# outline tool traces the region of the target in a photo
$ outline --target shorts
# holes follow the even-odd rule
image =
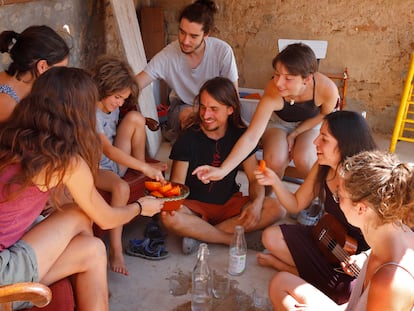
[[[108,170],[113,172],[119,176],[119,177],[123,177],[125,174],[128,168],[129,167],[122,166],[115,162],[104,156],[102,156],[106,158],[105,161],[101,161],[100,166],[99,168],[103,170]]]
[[[7,249],[0,252],[0,285],[14,284],[20,282],[39,282],[38,267],[36,256],[32,247],[22,240],[19,241]],[[18,302],[13,304],[13,310],[32,307],[32,304],[28,302]]]
[[[168,129],[171,129],[179,133],[181,127],[180,120],[179,116],[182,110],[187,109],[185,108],[193,107],[193,105],[187,104],[181,100],[175,92],[176,91],[171,91],[169,97],[169,107],[167,115],[167,121]]]
[[[268,123],[267,128],[268,129],[272,128],[276,128],[280,129],[284,131],[288,134],[292,133],[302,122],[303,121],[293,122],[289,122],[285,121],[279,117],[276,113],[272,113],[272,115]],[[320,124],[316,125],[313,129],[319,130],[321,126],[321,122]]]
[[[249,196],[243,196],[242,192],[237,192],[226,202],[223,204],[217,204],[207,203],[196,200],[190,200],[186,199],[183,204],[187,207],[192,211],[200,215],[202,219],[208,222],[213,225],[215,225],[240,214],[244,206],[249,200]]]

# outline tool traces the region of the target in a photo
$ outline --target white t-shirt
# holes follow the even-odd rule
[[[192,69],[188,62],[186,55],[181,51],[178,40],[171,43],[153,57],[144,70],[153,80],[164,80],[171,89],[173,89],[184,103],[192,105],[195,98],[204,82],[212,78],[219,76],[228,78],[233,82],[238,81],[238,71],[233,51],[229,44],[219,39],[211,37],[205,37],[206,44],[204,56],[197,68]]]

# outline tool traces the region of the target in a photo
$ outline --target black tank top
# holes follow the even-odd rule
[[[314,98],[315,98],[315,92],[316,84],[314,76],[313,79],[314,84],[313,89],[313,95],[311,100],[300,102],[295,102],[291,106],[290,101],[286,101],[283,97],[284,105],[281,111],[274,111],[281,119],[287,122],[301,122],[311,118],[317,115],[320,111],[320,107],[316,106]]]

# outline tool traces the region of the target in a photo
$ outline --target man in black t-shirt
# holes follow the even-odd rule
[[[256,181],[253,172],[257,167],[257,161],[254,150],[242,163],[243,168],[249,181],[249,196],[244,196],[239,191],[239,186],[236,182],[237,169],[232,170],[223,180],[204,184],[191,174],[196,167],[206,164],[214,166],[220,166],[246,128],[240,117],[240,102],[236,89],[230,80],[218,77],[207,81],[202,87],[196,99],[199,111],[194,120],[178,138],[172,148],[170,157],[173,161],[171,171],[171,181],[186,184],[190,189],[190,194],[179,211],[167,213],[163,211],[161,218],[163,225],[169,230],[183,237],[183,253],[189,254],[196,250],[200,240],[211,243],[230,244],[235,226],[242,225],[246,232],[262,229],[272,224],[285,215],[285,211],[274,198],[265,197],[264,187],[259,185]]]

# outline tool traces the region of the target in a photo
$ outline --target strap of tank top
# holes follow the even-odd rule
[[[313,98],[312,98],[315,103],[315,97],[316,83],[314,75],[312,77],[314,86],[313,84]]]
[[[375,270],[374,275],[382,268],[385,266],[389,265],[393,265],[399,267],[407,272],[413,279],[414,281],[414,275],[407,269],[401,265],[395,262],[387,262],[389,263],[385,263],[381,265]]]

